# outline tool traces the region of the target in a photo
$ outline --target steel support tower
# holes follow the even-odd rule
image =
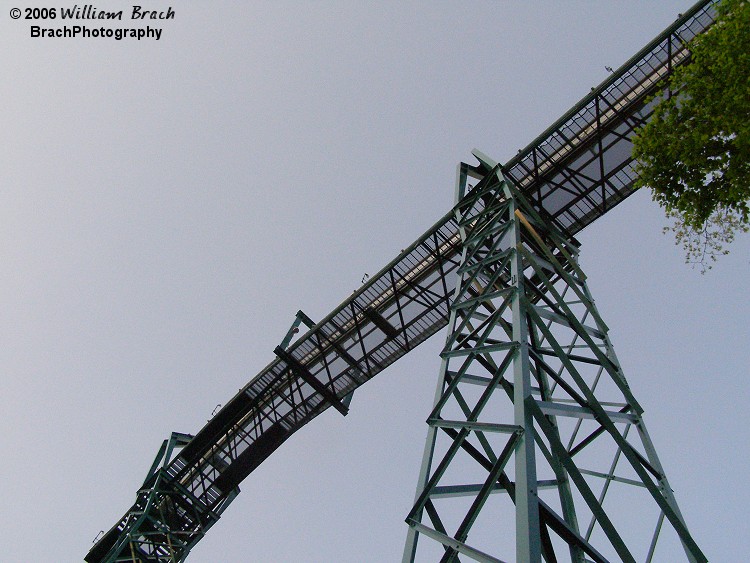
[[[433,543],[438,561],[465,558],[499,562],[492,553],[504,533],[520,546],[516,561],[558,561],[566,552],[572,561],[648,560],[661,530],[671,530],[691,561],[706,561],[685,528],[662,469],[641,420],[641,410],[626,383],[577,261],[574,235],[633,193],[632,135],[652,114],[651,96],[662,91],[674,68],[690,59],[689,41],[713,25],[715,0],[701,0],[500,168],[478,152],[479,165],[460,164],[456,206],[322,320],[315,322],[299,311],[290,331],[273,353],[275,358],[237,392],[195,435],[175,434],[163,444],[133,504],[93,546],[84,559],[89,563],[182,562],[237,495],[240,483],[299,429],[330,407],[346,415],[352,392],[446,326],[450,327],[415,505],[407,519],[410,531],[404,558],[408,562]],[[646,532],[648,546],[642,548],[630,537],[642,521],[654,521],[656,533]],[[493,520],[490,498],[505,501],[508,520]],[[492,548],[480,540],[486,519],[491,519]],[[464,505],[456,523],[454,509],[443,506],[449,501]],[[629,499],[641,496],[647,501],[641,510]],[[472,190],[465,183],[469,176],[478,182]],[[634,493],[624,502],[622,490]]]
[[[460,556],[485,563],[557,561],[652,561],[661,533],[675,532],[690,562],[707,561],[687,529],[642,418],[642,408],[632,394],[577,261],[578,244],[533,208],[497,163],[475,152],[489,172],[468,197],[462,197],[454,210],[462,243],[459,279],[454,293],[434,406],[427,420],[429,427],[415,503],[406,520],[410,528],[402,561],[458,561]],[[419,537],[437,541],[438,549],[417,551]],[[458,193],[464,193],[467,167],[459,168]],[[651,525],[646,535],[640,526],[633,527],[633,515]]]

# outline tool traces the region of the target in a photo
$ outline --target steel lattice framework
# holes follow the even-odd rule
[[[449,323],[465,245],[455,210],[465,208],[464,200],[318,324],[299,312],[294,328],[304,323],[310,330],[291,343],[291,332],[274,351],[276,358],[234,396],[195,436],[175,435],[166,442],[131,508],[96,543],[85,558],[87,562],[142,561],[182,561],[238,493],[238,484],[298,429],[331,406],[346,415],[350,393]],[[715,12],[712,0],[702,0],[577,104],[503,167],[505,178],[523,194],[532,209],[567,240],[631,194],[634,177],[630,137],[651,114],[650,95],[660,91],[673,68],[689,59],[688,41],[711,25]],[[459,165],[459,185],[471,176],[484,186],[495,173],[480,162],[479,166]],[[463,197],[475,198],[474,190]]]
[[[428,418],[429,430],[415,504],[407,518],[410,529],[403,560],[408,563],[416,559],[419,534],[438,541],[442,549],[421,560],[456,561],[460,553],[483,563],[499,563],[498,550],[497,520],[488,522],[484,548],[466,542],[494,492],[500,509],[515,517],[515,536],[509,533],[504,555],[515,555],[515,561],[557,561],[568,555],[571,561],[651,561],[661,532],[670,526],[677,534],[690,561],[708,561],[689,534],[641,416],[643,411],[631,392],[577,261],[578,245],[541,217],[495,164],[478,154],[490,171],[480,185],[454,208],[463,247],[458,283],[451,304],[449,326],[434,408]],[[627,496],[627,511],[652,520],[653,532],[649,537],[627,535],[629,526],[621,521],[624,507],[610,496]],[[629,489],[617,495],[608,495],[613,488]],[[476,473],[480,480],[466,482]],[[435,457],[437,444],[442,455]]]

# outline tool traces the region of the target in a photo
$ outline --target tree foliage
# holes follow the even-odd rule
[[[690,61],[676,69],[670,79],[668,93],[655,100],[654,114],[647,124],[637,132],[634,142],[634,156],[639,176],[636,187],[650,187],[654,199],[664,208],[673,225],[664,229],[675,233],[677,243],[685,248],[687,261],[699,264],[705,272],[718,255],[725,254],[736,233],[748,230],[750,191],[750,0],[723,0],[718,6],[717,23],[691,41],[689,48],[692,54]]]

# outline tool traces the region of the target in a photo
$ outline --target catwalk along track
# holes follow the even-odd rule
[[[238,485],[297,430],[331,406],[345,415],[352,392],[447,324],[461,253],[461,242],[454,212],[450,210],[445,216],[320,322],[315,323],[300,312],[289,335],[274,351],[275,358],[252,379],[194,436],[175,433],[163,444],[131,508],[95,544],[84,559],[89,563],[123,561],[182,561],[239,492]],[[633,193],[634,165],[631,156],[633,132],[648,119],[653,105],[647,99],[663,87],[673,68],[689,59],[686,43],[711,25],[715,14],[713,2],[703,1],[694,6],[502,167],[505,176],[514,182],[540,213],[571,237]],[[478,165],[459,164],[459,179],[471,178],[479,188],[492,169],[483,156]],[[309,329],[292,342],[292,336],[303,323]]]

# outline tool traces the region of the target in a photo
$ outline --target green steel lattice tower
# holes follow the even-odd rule
[[[630,390],[577,261],[578,243],[555,229],[526,200],[495,162],[475,151],[488,173],[467,198],[463,197],[468,166],[460,165],[457,192],[461,199],[455,210],[463,248],[434,407],[428,418],[429,429],[415,503],[407,518],[409,529],[403,561],[458,561],[462,557],[484,562],[517,561],[658,561],[659,540],[681,542],[688,561],[707,561],[687,529],[642,418],[642,408]],[[641,524],[648,525],[651,531],[644,535]]]
[[[683,550],[689,561],[706,561],[688,532],[641,418],[642,410],[628,386],[577,261],[578,245],[573,237],[633,193],[632,135],[652,114],[651,96],[663,90],[667,76],[690,58],[689,41],[713,25],[716,0],[700,0],[502,167],[478,153],[479,166],[459,165],[456,206],[318,323],[301,313],[271,360],[193,436],[175,433],[163,445],[129,509],[93,545],[84,559],[89,563],[146,562],[183,562],[240,491],[238,485],[298,430],[331,407],[346,415],[353,391],[448,325],[448,334],[414,506],[406,519],[410,527],[403,561],[443,561],[472,559],[482,561],[673,561]],[[468,176],[479,182],[472,190],[467,187]],[[301,322],[309,329],[295,339]]]

